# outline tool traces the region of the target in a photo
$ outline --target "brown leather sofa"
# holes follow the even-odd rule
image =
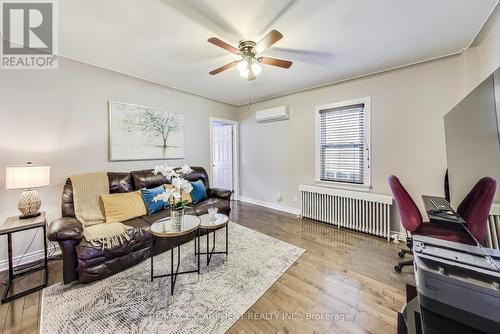
[[[48,237],[50,241],[58,242],[62,251],[63,261],[63,280],[65,284],[75,281],[86,283],[107,277],[130,267],[144,260],[150,256],[151,235],[149,231],[149,226],[158,219],[169,216],[171,212],[167,209],[154,214],[131,219],[122,223],[133,227],[129,230],[130,240],[123,242],[120,246],[102,250],[100,247],[94,247],[83,238],[83,226],[75,217],[73,201],[73,191],[70,178],[64,186],[62,197],[62,218],[53,221],[48,227]],[[134,191],[143,188],[153,188],[169,182],[162,174],[154,175],[150,169],[129,172],[108,172],[110,193],[120,193]],[[227,190],[210,188],[207,172],[201,167],[192,167],[193,172],[186,177],[189,181],[203,180],[207,193],[208,199],[199,203],[192,204],[186,209],[186,213],[199,215],[206,214],[209,207],[217,207],[220,212],[229,215],[231,191]],[[189,235],[182,238],[175,239],[175,243],[162,239],[155,241],[155,253],[159,253],[186,242],[192,240],[193,236]]]

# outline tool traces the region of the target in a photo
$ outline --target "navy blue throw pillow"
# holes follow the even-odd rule
[[[191,193],[191,198],[192,196],[193,203],[198,203],[202,201],[207,199],[207,196],[204,184],[201,180],[198,180],[194,182],[191,182],[193,189]]]
[[[158,186],[158,187],[150,189],[146,189],[146,188],[141,189],[141,193],[146,207],[148,212],[148,214],[152,214],[162,210],[163,209],[169,206],[169,203],[162,200],[154,201],[155,196],[159,195],[165,191],[165,188],[162,186]]]

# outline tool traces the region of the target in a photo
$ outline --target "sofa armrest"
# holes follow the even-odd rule
[[[80,221],[75,218],[68,217],[64,217],[55,220],[50,224],[48,226],[48,236],[49,240],[54,241],[76,240],[80,240],[83,236],[83,227]]]
[[[224,189],[218,188],[211,188],[207,190],[207,196],[210,198],[216,197],[217,198],[229,200],[231,198],[232,192],[232,191]]]

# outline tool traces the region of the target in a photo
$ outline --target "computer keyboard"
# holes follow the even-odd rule
[[[434,207],[438,210],[443,211],[453,211],[453,210],[450,205],[445,199],[439,198],[431,198],[430,201]]]

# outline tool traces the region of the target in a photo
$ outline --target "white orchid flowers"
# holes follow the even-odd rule
[[[186,164],[184,165],[180,168],[181,173],[185,175],[192,173],[193,171],[189,165]]]
[[[193,188],[190,182],[186,180],[181,178],[175,177],[176,178],[172,178],[172,184],[174,188],[180,191],[183,191],[187,193],[192,193],[190,192],[194,189]]]
[[[183,207],[188,203],[184,201],[181,201],[182,197],[182,192],[191,193],[193,188],[190,182],[184,179],[184,177],[192,172],[192,170],[189,165],[185,164],[185,165],[177,169],[177,171],[172,167],[165,165],[156,166],[153,172],[155,175],[160,174],[164,175],[167,179],[171,181],[172,187],[167,189],[162,193],[154,197],[155,202],[161,200],[170,203],[174,208],[179,207]]]
[[[181,178],[191,173],[192,171],[191,167],[189,165],[185,164],[185,165],[179,168],[178,167],[178,171],[173,167],[172,167],[165,165],[160,165],[155,167],[152,173],[156,175],[160,173],[163,175],[169,180],[173,179],[174,178]]]

